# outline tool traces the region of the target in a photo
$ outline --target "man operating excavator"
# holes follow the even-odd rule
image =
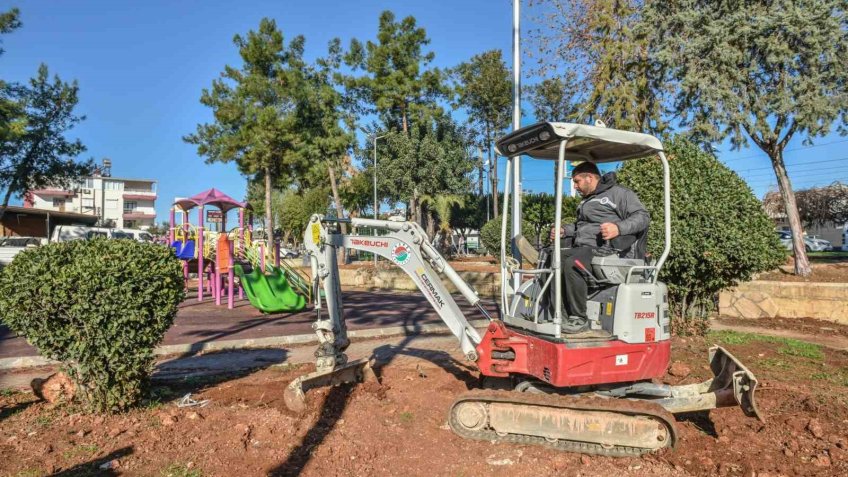
[[[582,162],[573,169],[572,177],[575,187],[583,199],[578,205],[576,222],[563,227],[560,233],[564,244],[560,252],[563,276],[566,318],[562,322],[562,331],[573,337],[595,337],[608,336],[607,332],[600,330],[591,330],[587,314],[588,285],[591,278],[591,264],[593,256],[605,256],[617,254],[622,258],[644,258],[647,231],[650,221],[650,215],[633,191],[617,184],[614,171],[601,176],[598,166],[590,162]],[[550,238],[554,239],[555,230],[552,228]]]

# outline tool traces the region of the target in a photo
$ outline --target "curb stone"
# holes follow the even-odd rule
[[[241,339],[159,346],[154,351],[154,355],[159,357],[191,353],[196,354],[215,351],[245,349],[266,348],[280,346],[305,345],[318,343],[317,337],[313,334],[294,335],[249,339]],[[382,337],[436,334],[449,333],[449,328],[443,324],[426,324],[413,326],[399,326],[354,330],[348,331],[348,337],[352,340],[362,340]],[[0,358],[0,370],[13,370],[56,365],[60,362],[39,356],[25,356],[27,357]],[[488,320],[474,320],[469,322],[475,328],[485,328],[488,324]]]

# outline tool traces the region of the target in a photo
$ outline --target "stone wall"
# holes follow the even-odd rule
[[[410,277],[404,272],[398,268],[382,269],[376,270],[372,267],[344,267],[339,269],[342,290],[351,287],[384,290],[414,291],[418,289]],[[499,272],[479,272],[459,271],[458,274],[471,286],[475,289],[481,298],[497,300],[499,296],[500,276]],[[450,282],[442,277],[442,282],[451,293],[459,292]],[[306,268],[298,269],[308,276],[310,270]]]
[[[721,292],[719,302],[719,311],[721,315],[751,319],[764,317],[811,318],[823,319],[848,324],[848,283],[783,282],[777,281],[753,281],[738,285],[735,289]]]

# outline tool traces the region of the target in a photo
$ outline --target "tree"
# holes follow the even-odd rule
[[[455,206],[464,206],[464,199],[461,195],[455,194],[438,194],[434,196],[426,196],[422,198],[422,203],[427,203],[430,209],[435,213],[438,218],[438,230],[440,234],[440,242],[439,247],[443,250],[449,250],[450,244],[450,238],[452,234],[452,215]]]
[[[576,95],[579,91],[575,84],[573,72],[568,72],[569,74],[552,78],[547,78],[536,84],[527,87],[536,119],[540,121],[579,121]]]
[[[290,237],[295,237],[297,242],[302,241],[303,234],[311,216],[317,213],[326,214],[329,203],[330,192],[328,187],[324,184],[298,192],[290,188],[280,194],[277,203],[279,208],[280,222],[280,228],[282,229],[284,242],[288,241]]]
[[[468,61],[457,66],[453,72],[456,82],[455,87],[458,105],[466,108],[469,114],[468,122],[472,127],[477,144],[481,145],[487,152],[488,161],[492,168],[491,180],[493,192],[498,190],[497,160],[494,159],[494,139],[510,126],[512,115],[512,86],[511,74],[503,59],[501,50],[491,50],[474,56]],[[483,195],[483,164],[481,156],[479,167],[479,193]],[[498,218],[499,210],[497,193],[493,196],[494,204],[494,217]]]
[[[78,101],[78,83],[64,83],[57,75],[50,80],[47,65],[41,64],[36,77],[31,79],[28,87],[19,88],[16,97],[22,110],[25,123],[13,134],[7,135],[0,144],[0,189],[6,188],[0,211],[0,220],[4,215],[11,197],[29,190],[50,186],[65,188],[93,170],[93,161],[75,162],[75,158],[87,149],[78,139],[70,141],[64,135],[85,118],[74,114],[74,109]]]
[[[380,146],[378,183],[386,198],[395,202],[405,202],[409,204],[415,221],[421,223],[422,215],[420,199],[426,195],[433,196],[444,193],[460,194],[469,188],[469,174],[474,164],[468,153],[468,146],[463,142],[464,136],[460,129],[447,117],[432,122],[416,124],[407,134],[397,131],[388,133]],[[364,156],[363,161],[367,168],[373,165],[373,159],[369,156]]]
[[[334,78],[340,78],[339,68],[341,63],[341,51],[340,42],[337,38],[330,41],[327,57],[317,59],[317,67],[310,68],[309,77],[310,96],[307,102],[311,110],[312,127],[310,128],[309,141],[316,160],[326,162],[327,172],[336,210],[341,218],[343,209],[339,189],[339,185],[343,176],[350,167],[351,158],[349,153],[355,140],[353,133],[355,118],[344,110],[345,99],[333,84]],[[346,233],[346,225],[341,223],[342,233]]]
[[[464,237],[473,229],[479,230],[486,221],[486,197],[471,193],[464,194],[462,203],[454,206],[451,217],[454,229],[458,230]]]
[[[828,134],[836,122],[844,134],[848,113],[848,29],[848,12],[843,0],[777,0],[773,1],[715,2],[649,2],[644,12],[645,36],[651,39],[652,55],[664,65],[675,88],[673,110],[697,140],[714,143],[729,138],[734,149],[747,146],[749,139],[768,155],[775,173],[793,237],[796,274],[806,276],[812,271],[805,251],[797,201],[786,170],[783,153],[790,140],[799,135],[808,140]]]
[[[743,180],[712,155],[701,150],[697,144],[682,137],[674,137],[664,143],[671,167],[671,206],[672,248],[659,278],[668,285],[670,302],[674,316],[673,324],[678,332],[703,331],[706,317],[711,310],[716,296],[721,290],[751,279],[753,274],[772,269],[783,261],[785,254],[776,237],[773,223],[765,214],[761,204]],[[627,161],[618,172],[619,182],[635,192],[650,213],[652,220],[648,237],[648,254],[657,258],[663,250],[663,171],[658,160],[642,159]]]
[[[380,16],[376,43],[369,40],[364,46],[359,40],[352,40],[348,51],[344,57],[345,62],[356,71],[364,71],[364,76],[344,78],[344,82],[353,95],[358,98],[361,112],[378,114],[388,128],[401,130],[405,133],[409,130],[411,120],[422,121],[439,113],[441,109],[435,102],[447,93],[442,72],[428,67],[435,57],[434,52],[425,52],[424,48],[429,42],[424,28],[418,27],[415,18],[409,16],[396,23],[394,13],[385,10]]]
[[[213,81],[211,89],[203,89],[200,102],[213,110],[215,122],[198,125],[196,133],[185,136],[184,141],[197,145],[198,154],[206,157],[207,163],[235,161],[242,175],[264,179],[266,230],[274,231],[274,221],[271,212],[272,190],[279,182],[289,183],[304,173],[308,165],[304,151],[304,128],[310,125],[304,116],[308,111],[304,95],[307,90],[305,64],[303,60],[304,38],[298,35],[286,45],[282,33],[272,19],[262,18],[258,31],[249,31],[246,36],[236,35],[233,42],[238,49],[243,62],[241,70],[227,65],[219,79]]]
[[[796,192],[796,198],[800,220],[807,226],[824,226],[830,224],[843,224],[848,222],[848,185],[836,182],[828,186],[803,189]],[[780,193],[776,191],[769,191],[763,199],[765,209],[770,216],[775,217],[786,216],[784,204]]]
[[[372,173],[370,168],[363,170],[353,170],[348,181],[341,187],[341,199],[345,209],[350,211],[352,216],[363,216],[365,210],[373,207]]]
[[[620,129],[657,133],[664,131],[668,127],[663,118],[663,104],[665,89],[663,68],[649,55],[648,38],[639,34],[641,5],[648,2],[637,0],[533,0],[530,5],[539,28],[531,28],[525,53],[538,59],[537,73],[551,78],[552,82],[529,88],[538,98],[533,103],[548,103],[547,113],[556,112],[555,107],[564,111],[554,116],[589,120],[601,118],[608,126]],[[571,107],[566,107],[559,100],[569,100]]]
[[[529,227],[533,232],[533,237],[537,248],[549,244],[549,233],[554,224],[555,216],[555,195],[544,193],[525,193],[522,199],[523,220],[526,224],[525,228]],[[573,223],[576,219],[576,209],[581,198],[565,196],[563,197],[562,218],[562,224]]]
[[[17,90],[16,85],[11,85],[0,79],[0,144],[12,139],[12,135],[21,135],[25,122],[22,105],[15,98]],[[7,34],[12,32],[21,26],[19,18],[19,10],[15,7],[6,12],[0,13],[0,34]],[[0,57],[5,51],[0,47]]]

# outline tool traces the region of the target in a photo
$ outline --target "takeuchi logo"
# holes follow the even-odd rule
[[[407,245],[400,243],[396,243],[392,249],[391,254],[393,260],[397,263],[402,265],[409,261],[410,255],[410,251]]]

